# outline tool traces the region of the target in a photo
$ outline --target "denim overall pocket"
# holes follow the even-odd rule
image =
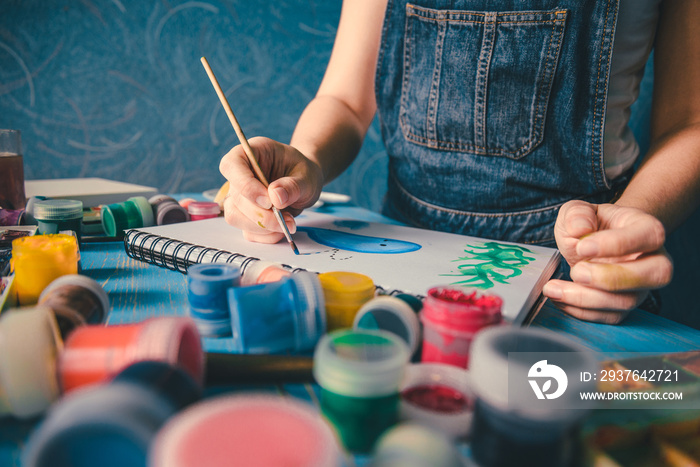
[[[520,159],[535,149],[543,140],[547,107],[563,38],[567,14],[567,10],[492,12],[433,9],[407,4],[406,15],[400,113],[401,130],[406,140],[430,148],[481,155]]]

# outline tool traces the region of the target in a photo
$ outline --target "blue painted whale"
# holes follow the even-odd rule
[[[363,253],[390,254],[406,253],[419,250],[421,245],[414,243],[400,240],[377,237],[366,236],[334,230],[312,227],[298,226],[297,231],[306,232],[309,237],[316,242],[325,246],[338,249]]]

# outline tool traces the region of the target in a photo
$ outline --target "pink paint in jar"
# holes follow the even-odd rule
[[[469,351],[472,339],[481,330],[487,327],[499,324],[501,320],[502,299],[495,295],[484,294],[475,289],[449,286],[438,286],[429,290],[421,313],[421,319],[424,328],[423,333],[422,362],[439,362],[467,368],[469,363]]]
[[[189,214],[192,221],[200,220],[218,217],[220,213],[220,209],[219,204],[214,202],[198,201],[194,201],[189,203],[187,209]]]

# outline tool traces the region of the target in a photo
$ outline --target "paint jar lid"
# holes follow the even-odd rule
[[[33,215],[36,219],[43,220],[52,220],[59,221],[80,218],[83,216],[83,205],[82,201],[65,199],[50,199],[36,202],[33,207]]]
[[[424,425],[413,423],[401,423],[385,432],[379,439],[375,447],[371,467],[378,467],[465,467],[460,455],[451,439],[447,437],[442,433]]]
[[[363,274],[353,272],[337,271],[333,271],[319,274],[319,279],[323,288],[327,303],[335,303],[339,302],[344,305],[349,306],[355,304],[360,305],[373,297],[375,293],[375,286],[371,278]]]
[[[220,212],[220,208],[218,204],[214,202],[200,201],[196,201],[189,203],[187,209],[191,216],[195,215],[202,216],[218,216]]]
[[[247,262],[241,276],[241,286],[245,286],[276,281],[293,274],[291,268],[286,268],[277,263],[261,260]]]
[[[141,216],[142,224],[143,227],[153,226],[155,223],[152,207],[148,201],[144,196],[137,196],[135,197],[128,198],[127,202],[132,202],[138,209]]]
[[[295,332],[296,350],[304,350],[313,348],[320,338],[326,331],[326,317],[324,297],[323,291],[317,275],[309,272],[301,271],[288,277],[295,284],[296,288],[297,299],[299,303],[298,310],[294,323],[295,327]]]
[[[165,225],[190,221],[190,215],[185,209],[176,202],[170,203],[162,203],[157,206],[156,215],[156,225]]]
[[[326,390],[343,395],[357,397],[371,397],[392,394],[398,391],[409,357],[409,350],[407,344],[394,334],[385,331],[353,330],[344,329],[325,334],[315,348],[313,373],[317,383]]]
[[[101,208],[101,220],[103,229],[108,236],[115,236],[127,229],[131,228],[140,227],[143,221],[141,213],[138,206],[133,201],[125,201],[127,202],[104,205]]]
[[[424,306],[422,310],[422,319],[430,321],[434,324],[443,325],[454,330],[471,330],[476,326],[482,326],[501,322],[501,310],[503,302],[499,296],[485,293],[475,288],[468,288],[445,285],[434,287],[429,290],[424,302]]]
[[[212,398],[191,406],[169,420],[157,435],[149,453],[149,465],[155,467],[197,467],[203,465],[244,465],[248,467],[286,466],[293,467],[331,467],[340,465],[341,453],[333,432],[317,410],[298,400],[262,394],[242,394]]]
[[[63,347],[57,324],[52,311],[48,307],[39,306],[31,308],[21,308],[4,312],[0,318],[0,416],[10,414],[20,418],[32,417],[40,414],[50,406],[59,396],[59,387],[56,375],[56,360]]]
[[[468,435],[473,415],[474,395],[471,388],[469,373],[465,370],[456,366],[442,363],[421,363],[408,365],[401,389],[400,415],[401,419],[426,425],[438,430],[453,439],[463,438]]]
[[[410,349],[412,356],[418,347],[421,339],[421,332],[419,320],[415,310],[405,301],[397,297],[381,296],[370,300],[362,306],[355,316],[353,325],[354,329],[384,330],[397,335],[407,343]]]
[[[493,409],[514,420],[513,426],[518,422],[565,423],[576,421],[585,415],[587,406],[580,399],[580,392],[595,391],[595,382],[581,382],[579,371],[597,372],[599,364],[593,353],[584,347],[552,331],[541,328],[497,327],[486,328],[477,334],[471,345],[470,370],[472,385],[476,397]],[[537,369],[537,363],[545,359],[562,371],[555,370],[548,386],[559,389],[559,375],[564,372],[566,388],[562,394],[553,399],[539,400],[531,387],[534,376],[531,372]]]
[[[52,467],[58,465],[69,465],[73,467],[88,467],[96,465],[110,467],[133,465],[145,465],[149,447],[158,430],[175,411],[171,401],[144,385],[127,382],[115,382],[108,384],[98,385],[68,394],[52,407],[43,423],[31,434],[23,453],[22,465],[38,467]]]
[[[41,304],[51,292],[60,287],[67,286],[78,286],[86,289],[96,297],[101,305],[101,308],[97,310],[89,319],[86,323],[93,324],[103,323],[110,309],[110,303],[108,295],[102,287],[94,280],[86,276],[77,274],[70,274],[59,277],[51,282],[42,292],[39,297],[39,303]]]

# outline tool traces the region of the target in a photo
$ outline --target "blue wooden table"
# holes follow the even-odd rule
[[[112,308],[108,318],[108,324],[137,322],[150,317],[187,314],[187,276],[182,273],[144,263],[127,256],[122,242],[85,243],[81,250],[81,273],[94,279],[108,292]],[[666,353],[700,349],[700,331],[673,322],[640,310],[633,311],[621,325],[615,326],[583,322],[566,315],[546,303],[531,324],[557,331],[593,350],[611,357],[621,353],[638,352]],[[23,443],[37,422],[36,420],[23,422],[6,419],[0,422],[0,466],[19,466],[19,458]],[[276,387],[254,388],[258,390],[272,391],[304,399],[316,404],[316,390],[309,385],[290,384]],[[375,221],[385,219],[377,214],[353,207],[344,206],[336,208],[325,207],[325,212],[335,212],[346,217],[352,217]],[[232,348],[232,338],[202,338],[205,351],[230,352]],[[364,465],[368,460],[361,458],[348,459],[348,465]]]

